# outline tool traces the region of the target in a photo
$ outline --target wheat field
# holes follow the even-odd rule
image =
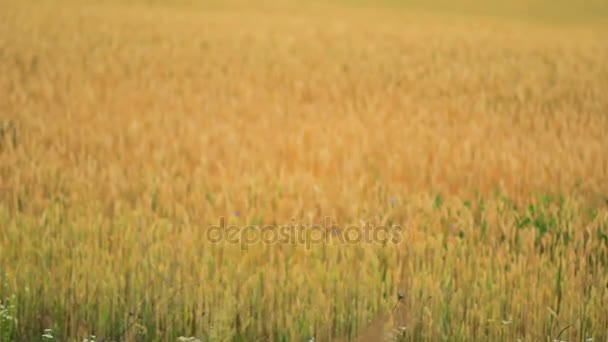
[[[66,1],[0,0],[0,341],[555,341],[608,341],[608,27],[602,19],[602,2],[585,12],[563,0],[556,11],[548,1],[517,1],[490,9],[473,0],[450,3],[435,0],[435,5],[351,2],[239,1]],[[222,222],[239,227],[307,223],[306,236],[330,218],[333,238],[321,243],[211,240],[209,230]],[[395,228],[395,240],[342,242],[334,237],[366,223]],[[532,19],[525,8],[552,15]]]

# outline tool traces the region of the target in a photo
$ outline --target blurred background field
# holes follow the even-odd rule
[[[335,0],[329,2],[261,1],[72,1],[0,1],[0,341],[36,341],[41,340],[174,341],[187,336],[203,341],[346,341],[499,341],[608,341],[608,42],[608,5],[601,1],[460,1],[450,2]],[[319,224],[329,215],[341,228],[366,221],[403,227],[401,243],[344,245],[258,244],[245,247],[210,242],[205,231],[225,216],[232,225],[287,224],[292,219]]]
[[[423,1],[419,0],[383,0],[379,2],[364,0],[335,0],[339,3],[359,6],[371,6],[376,5],[386,6],[404,11],[423,11],[439,13],[447,13],[463,15],[492,16],[497,18],[520,19],[539,22],[564,24],[569,23],[579,23],[606,22],[608,15],[608,3],[601,0],[586,0],[582,1],[562,0],[553,1],[541,0],[488,1],[474,0],[458,0],[454,1],[442,0]]]

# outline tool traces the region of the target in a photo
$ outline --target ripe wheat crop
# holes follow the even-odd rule
[[[526,17],[440,11],[447,1],[427,10],[415,4],[401,6],[389,1],[375,8],[358,2],[298,3],[294,1],[225,2],[163,1],[0,1],[0,341],[83,341],[305,341],[353,340],[366,341],[607,341],[608,333],[608,28],[599,20],[536,20]],[[277,240],[281,225],[305,222],[304,240]],[[210,228],[251,227],[233,243],[210,235]],[[511,9],[548,8],[553,5],[543,1],[515,1]],[[359,234],[368,222],[376,227],[369,242]],[[314,233],[325,234],[323,241],[309,243]],[[561,1],[559,13],[569,13],[568,1]],[[345,233],[356,235],[345,243]]]

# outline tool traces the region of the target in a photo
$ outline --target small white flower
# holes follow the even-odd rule
[[[185,337],[183,336],[178,338],[178,342],[203,342],[195,337]]]

